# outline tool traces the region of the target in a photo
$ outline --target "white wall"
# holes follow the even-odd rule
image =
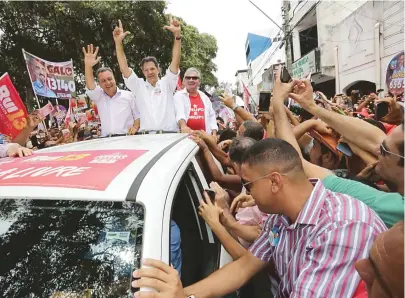
[[[404,49],[403,45],[404,39],[403,33],[404,27],[403,17],[404,7],[403,1],[391,2],[393,1],[366,1],[363,5],[349,15],[339,24],[333,27],[331,31],[330,37],[332,48],[332,54],[325,49],[321,49],[321,63],[331,62],[334,65],[333,54],[333,47],[337,46],[339,53],[339,67],[340,89],[342,90],[352,83],[360,80],[364,80],[376,83],[376,55],[374,49],[374,27],[380,21],[382,24],[381,35],[381,67],[380,71],[381,77],[380,84],[386,91],[385,80],[385,75],[388,64],[394,55]],[[347,2],[342,3],[348,7]]]

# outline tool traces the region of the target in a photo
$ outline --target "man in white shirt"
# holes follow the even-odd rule
[[[183,82],[185,89],[177,92],[174,96],[174,101],[176,116],[176,120],[180,128],[181,132],[188,133],[194,130],[203,130],[210,134],[216,136],[218,129],[215,112],[214,112],[211,101],[204,93],[199,90],[201,76],[199,71],[194,68],[190,68],[185,71]]]
[[[130,91],[122,90],[117,87],[115,79],[111,69],[104,67],[97,70],[96,75],[100,86],[96,86],[93,73],[93,67],[100,61],[101,57],[97,57],[98,47],[94,50],[93,45],[87,45],[87,53],[83,46],[85,66],[86,93],[92,101],[97,104],[101,125],[101,137],[125,135],[128,133],[135,134],[140,126],[140,116],[136,104],[134,96]]]
[[[172,54],[172,61],[168,70],[163,78],[159,80],[159,66],[155,57],[146,57],[141,62],[142,71],[146,79],[138,78],[134,71],[128,67],[123,45],[123,40],[130,32],[124,32],[121,21],[119,19],[119,25],[114,29],[113,33],[116,49],[117,59],[127,87],[132,91],[136,98],[138,110],[140,111],[141,123],[140,131],[156,131],[160,130],[169,131],[178,131],[175,115],[173,96],[178,80],[179,68],[181,49],[181,32],[180,23],[175,19],[170,19],[170,25],[163,28],[172,32],[174,36],[174,44]]]

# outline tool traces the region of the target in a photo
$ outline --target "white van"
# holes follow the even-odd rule
[[[0,159],[0,297],[132,297],[131,283],[133,270],[139,267],[141,258],[155,258],[170,264],[170,224],[172,218],[180,228],[182,247],[182,283],[186,286],[203,279],[221,266],[221,244],[197,212],[203,190],[208,187],[206,180],[195,157],[199,147],[183,134],[163,134],[107,138],[70,144],[38,151],[30,157]]]

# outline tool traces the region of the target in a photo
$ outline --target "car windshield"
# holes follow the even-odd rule
[[[91,201],[0,199],[0,297],[50,297],[54,298],[75,297],[131,297],[132,270],[139,268],[141,251],[144,211],[143,206],[134,202],[111,202]]]

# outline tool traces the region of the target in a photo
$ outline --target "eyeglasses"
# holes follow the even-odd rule
[[[252,181],[247,181],[242,178],[241,179],[242,186],[246,188],[246,190],[250,192],[252,186],[254,182],[256,182],[269,176],[273,174],[275,172],[268,174],[260,177]],[[282,176],[287,176],[287,174],[279,173]]]
[[[405,157],[400,155],[387,150],[384,145],[384,142],[380,144],[380,155],[384,157],[388,154],[396,156],[402,158],[400,159],[405,159]]]
[[[185,79],[188,80],[196,80],[194,81],[201,79],[197,76],[186,76]]]

